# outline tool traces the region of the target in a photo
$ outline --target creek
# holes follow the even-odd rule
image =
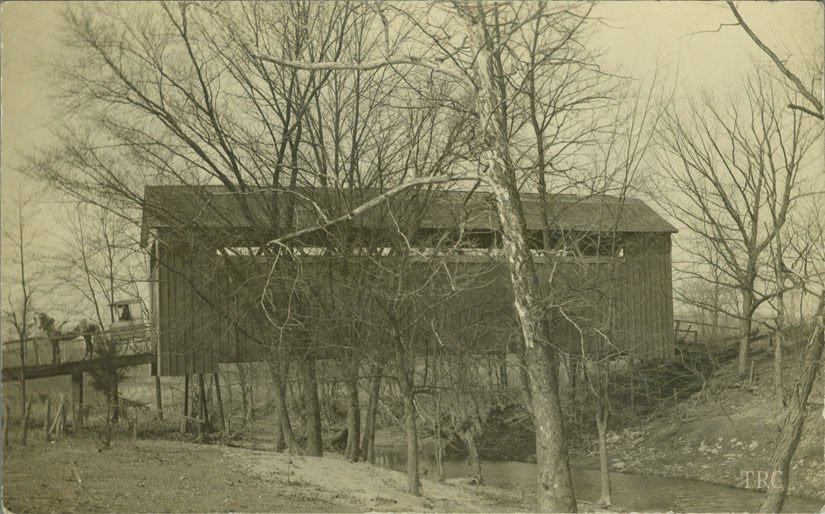
[[[611,473],[612,501],[615,506],[633,511],[682,512],[756,512],[763,496],[759,491],[743,489],[686,479],[677,479],[619,473]],[[531,463],[482,461],[482,472],[485,485],[523,491],[525,495],[535,496],[536,465]],[[571,470],[576,499],[594,502],[598,500],[600,491],[599,470],[572,466]],[[404,471],[406,464],[405,450],[392,447],[376,447],[376,464],[387,468]],[[783,512],[817,512],[823,502],[806,498],[788,497],[784,505]],[[469,468],[465,460],[444,462],[446,478],[458,478],[469,475]],[[434,477],[436,468],[434,459],[421,455],[419,465],[420,473]]]

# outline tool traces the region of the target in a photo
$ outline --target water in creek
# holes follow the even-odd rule
[[[612,493],[613,504],[619,507],[636,511],[713,512],[756,512],[763,495],[759,492],[711,484],[692,480],[661,478],[651,476],[611,473]],[[485,484],[510,489],[518,489],[531,496],[535,494],[535,464],[519,462],[503,462],[483,461],[482,468]],[[577,499],[594,502],[598,500],[600,489],[599,471],[573,467],[572,478]],[[406,464],[406,453],[396,448],[376,448],[376,465],[403,471]],[[818,512],[821,501],[793,497],[786,499],[783,511],[788,512]],[[446,461],[444,465],[447,478],[456,478],[468,475],[469,469],[465,461]],[[422,457],[419,464],[420,472],[435,476],[435,461]]]

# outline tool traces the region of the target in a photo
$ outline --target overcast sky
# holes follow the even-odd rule
[[[625,73],[640,76],[651,73],[657,62],[666,77],[678,77],[681,91],[685,92],[703,87],[724,92],[751,66],[751,56],[762,57],[739,27],[723,27],[719,32],[692,34],[715,29],[721,24],[733,22],[732,16],[724,3],[708,2],[604,2],[595,8],[595,16],[604,19],[605,27],[599,30],[599,43],[604,53],[606,63]],[[47,61],[59,52],[62,2],[33,2],[13,1],[0,4],[2,49],[2,168],[3,194],[7,194],[17,180],[14,170],[20,163],[20,154],[33,151],[40,145],[48,142],[48,127],[51,117]],[[791,58],[791,65],[812,52],[815,45],[823,40],[822,3],[815,2],[742,2],[741,13],[762,38],[779,51],[780,55]]]
[[[596,42],[604,55],[604,64],[626,75],[642,77],[650,76],[658,64],[661,76],[678,84],[677,94],[689,94],[703,88],[724,94],[736,86],[737,80],[752,67],[752,59],[766,61],[740,28],[731,26],[714,31],[722,24],[733,23],[733,18],[725,3],[707,2],[604,2],[596,7],[593,14],[603,20]],[[8,199],[23,182],[15,170],[22,161],[21,156],[49,142],[49,126],[52,116],[47,62],[61,52],[60,38],[62,2],[13,2],[0,3],[2,55],[2,149],[0,185],[5,214]],[[821,2],[741,2],[740,10],[753,29],[793,67],[812,56],[823,40],[823,10]],[[44,216],[55,210],[44,204]],[[49,224],[59,228],[59,220]]]

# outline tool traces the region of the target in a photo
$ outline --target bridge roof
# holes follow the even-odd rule
[[[222,186],[180,186],[146,186],[144,196],[141,243],[147,245],[151,229],[176,228],[197,228],[228,231],[272,227],[278,206],[290,201],[295,203],[297,229],[315,226],[325,218],[337,217],[378,195],[378,191],[323,188],[300,188],[292,192],[260,188],[248,189],[243,193],[230,191]],[[355,223],[362,227],[377,229],[392,228],[393,218],[387,214],[401,215],[420,214],[422,229],[452,230],[461,227],[465,230],[498,230],[498,225],[491,193],[439,190],[420,192],[408,190],[358,217]],[[672,233],[677,229],[640,199],[605,195],[585,196],[557,194],[548,196],[546,211],[552,229],[564,231],[595,232]],[[537,193],[520,193],[528,230],[542,230],[543,208]]]

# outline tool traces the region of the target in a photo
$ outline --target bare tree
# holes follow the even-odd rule
[[[818,304],[810,319],[811,331],[802,350],[799,367],[790,381],[780,376],[781,370],[775,369],[775,382],[781,389],[777,396],[782,400],[784,415],[781,422],[771,463],[770,474],[778,478],[779,486],[769,488],[760,506],[760,512],[775,512],[782,509],[790,481],[792,459],[799,442],[807,415],[806,405],[817,374],[820,370],[823,348],[825,344],[825,287],[823,283],[825,258],[823,242],[823,228],[820,193],[804,200],[794,214],[795,219],[789,224],[781,240],[783,246],[781,254],[776,248],[772,257],[773,271],[776,276],[776,288],[784,282],[789,283],[809,296],[819,297]],[[777,300],[775,307],[777,311],[777,326],[781,324],[784,305]],[[774,352],[780,353],[781,335]]]
[[[511,138],[506,113],[513,101],[496,81],[496,55],[525,21],[538,17],[549,20],[565,15],[558,11],[536,14],[527,8],[473,5],[456,5],[445,17],[454,21],[461,20],[465,34],[465,39],[457,44],[440,35],[439,27],[431,28],[418,23],[420,30],[441,54],[433,60],[425,58],[385,57],[375,61],[356,63],[311,63],[290,61],[267,55],[261,58],[271,63],[312,72],[322,70],[368,70],[390,66],[409,66],[440,72],[459,79],[470,93],[471,111],[478,121],[476,153],[482,157],[479,161],[482,171],[479,180],[491,191],[496,200],[498,219],[504,238],[503,253],[509,269],[515,303],[525,344],[533,408],[537,428],[539,509],[562,510],[569,511],[575,509],[575,500],[570,479],[558,393],[556,354],[552,348],[548,321],[542,311],[542,297],[534,264],[526,242],[524,215],[519,199],[516,167],[511,152]],[[275,241],[281,244],[293,236],[285,236]],[[441,63],[452,63],[456,68],[448,68]],[[573,14],[572,18],[577,20],[582,16]]]
[[[670,210],[685,223],[697,242],[710,244],[713,252],[696,251],[704,247],[683,244],[683,249],[702,265],[694,276],[702,278],[704,268],[715,267],[724,284],[740,292],[739,311],[728,313],[740,319],[741,336],[738,370],[741,377],[748,372],[753,316],[757,309],[776,293],[766,286],[761,257],[784,225],[790,209],[801,193],[799,175],[817,137],[818,129],[810,125],[798,111],[783,111],[780,103],[787,93],[770,84],[763,75],[754,75],[745,87],[747,93],[742,101],[732,98],[721,106],[706,97],[701,105],[690,103],[681,113],[673,109],[667,116],[663,138],[663,151],[657,160],[672,183]]]
[[[292,191],[315,180],[303,157],[309,110],[330,73],[304,80],[295,70],[271,70],[249,56],[262,49],[279,48],[290,58],[335,58],[343,51],[355,5],[290,4],[266,5],[238,4],[215,9],[204,4],[182,4],[149,9],[125,7],[116,9],[68,8],[65,14],[77,60],[70,66],[58,65],[65,81],[80,87],[65,96],[69,111],[81,104],[90,107],[82,131],[71,125],[60,133],[62,144],[50,155],[32,160],[32,171],[84,202],[106,206],[119,217],[134,218],[129,210],[143,206],[140,188],[150,182],[189,184],[220,183],[229,193],[261,188]],[[237,246],[270,250],[264,243],[276,232],[293,228],[295,196],[285,195],[285,202],[267,206],[263,220],[250,211],[243,194],[237,196],[239,210],[259,237],[242,243],[220,242],[224,250]],[[149,173],[123,172],[116,163],[126,160]],[[225,255],[224,264],[237,263],[243,276],[245,263]],[[312,23],[306,30],[292,30],[295,23]],[[259,339],[256,343],[265,348],[270,342]],[[129,151],[114,150],[120,144]],[[175,58],[160,58],[164,52]]]
[[[19,342],[21,403],[21,414],[26,410],[27,401],[25,375],[26,359],[26,349],[35,324],[34,299],[36,291],[37,271],[30,268],[36,259],[35,239],[37,235],[37,220],[32,211],[35,206],[32,198],[25,195],[21,188],[11,203],[11,210],[4,209],[3,244],[8,251],[3,252],[4,256],[4,278],[5,299],[3,297],[3,319],[13,327]]]
[[[789,481],[790,463],[798,443],[804,421],[804,405],[810,392],[825,341],[825,336],[822,332],[823,316],[825,316],[825,288],[816,293],[815,288],[806,288],[811,294],[820,296],[819,307],[814,317],[814,328],[805,348],[803,358],[813,360],[803,360],[801,370],[794,383],[794,388],[783,425],[783,429],[773,457],[772,472],[779,472],[782,478],[781,488],[769,488],[765,498],[760,506],[760,512],[777,512],[781,510],[786,494]],[[782,74],[792,90],[798,94],[802,101],[791,100],[787,104],[788,108],[820,121],[825,119],[825,113],[820,95],[823,70],[822,47],[818,46],[812,55],[807,67],[809,78],[807,85],[800,76],[801,72],[793,70],[787,59],[781,58],[750,26],[742,16],[732,0],[726,1],[737,23],[754,43],[771,60],[771,66]],[[808,238],[796,248],[805,250],[801,253],[806,254],[811,242],[821,240],[821,227],[819,232]],[[776,277],[779,287],[789,277],[784,269],[779,269],[780,274]],[[783,268],[780,262],[774,262],[775,267]],[[777,382],[781,384],[781,379],[777,375]],[[778,345],[775,351],[782,352]]]
[[[526,25],[543,37],[547,66],[563,66],[564,58],[554,61],[552,47],[569,45],[589,14],[586,7],[489,4],[436,4],[422,8],[341,4],[226,5],[177,4],[155,9],[121,5],[117,9],[71,8],[67,14],[71,42],[79,57],[60,66],[70,108],[84,113],[82,130],[64,130],[60,151],[35,160],[34,166],[52,183],[94,203],[111,197],[134,206],[141,206],[140,186],[146,183],[221,184],[228,193],[238,193],[238,210],[253,228],[255,242],[243,244],[274,259],[284,248],[380,206],[393,196],[421,185],[470,180],[493,195],[503,238],[503,249],[525,351],[538,448],[538,507],[542,510],[575,511],[557,381],[558,360],[527,235],[519,191],[521,187],[516,127],[508,121],[508,113],[530,96],[522,86],[501,89],[500,76],[528,56],[510,41]],[[410,108],[410,98],[422,98],[472,120],[471,141],[461,153],[469,158],[464,166],[411,167],[387,181],[382,169],[385,153],[367,151],[374,133],[363,130],[367,123],[345,125],[318,114],[328,100],[342,108],[329,110],[333,116],[360,118],[370,96],[386,109],[374,119],[387,128],[395,112]],[[318,226],[298,227],[293,214],[297,195],[274,196],[280,200],[261,218],[245,202],[250,186],[294,193],[299,185],[336,180],[346,185],[363,166],[384,180],[378,193],[337,213],[318,215]],[[351,84],[364,84],[368,72],[375,72],[375,84],[410,83],[408,88],[367,89],[363,96],[348,96],[349,106],[328,85],[339,78]],[[354,34],[384,35],[384,45],[349,44],[353,17],[371,23]],[[582,87],[560,102],[570,105],[589,88]],[[444,81],[450,95],[425,85]],[[134,165],[124,172],[123,161]]]

